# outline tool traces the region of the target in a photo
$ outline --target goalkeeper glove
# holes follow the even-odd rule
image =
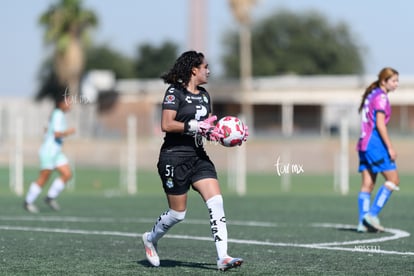
[[[214,115],[210,117],[203,121],[198,121],[194,119],[187,121],[184,126],[184,133],[192,135],[199,134],[202,136],[207,138],[207,140],[214,141],[218,141],[219,139],[224,137],[224,133],[218,128],[214,125],[214,121],[216,121],[218,117]]]

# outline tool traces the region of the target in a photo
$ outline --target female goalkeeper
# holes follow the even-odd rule
[[[187,193],[191,187],[200,194],[207,206],[209,212],[211,229],[217,252],[217,265],[219,270],[225,270],[240,266],[244,261],[240,258],[230,257],[227,252],[228,241],[225,215],[223,207],[223,201],[215,167],[204,150],[203,143],[203,137],[209,140],[216,141],[223,136],[213,124],[217,117],[211,115],[211,102],[209,94],[201,85],[206,84],[210,72],[204,54],[194,51],[186,51],[178,58],[169,72],[160,77],[169,85],[162,102],[162,110],[161,127],[165,134],[164,142],[161,147],[157,167],[167,199],[169,209],[160,215],[151,231],[143,234],[142,239],[145,248],[147,260],[154,266],[160,265],[157,249],[158,242],[174,225],[184,220],[187,207]]]

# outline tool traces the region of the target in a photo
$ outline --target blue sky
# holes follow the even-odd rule
[[[254,20],[258,20],[283,7],[293,11],[316,10],[323,14],[332,23],[345,22],[359,42],[366,50],[364,57],[367,73],[375,74],[384,66],[391,66],[399,70],[401,75],[414,75],[414,69],[411,65],[413,56],[412,52],[414,41],[414,17],[411,13],[414,9],[414,1],[398,0],[391,1],[381,0],[264,0],[258,0],[252,12]],[[170,40],[179,44],[182,49],[186,49],[188,38],[189,1],[198,1],[196,0],[124,0],[120,1],[110,0],[84,0],[84,6],[94,10],[100,19],[99,27],[91,33],[94,40],[99,43],[106,43],[132,57],[138,45],[144,43],[159,44],[166,40]],[[3,38],[0,44],[0,59],[2,63],[0,70],[0,96],[32,97],[37,89],[37,75],[41,63],[47,55],[48,51],[43,44],[43,31],[38,22],[38,17],[56,0],[6,0],[3,4],[0,13],[0,32]],[[207,44],[206,52],[212,71],[219,66],[223,31],[237,28],[227,0],[208,0],[208,8],[206,12],[207,24]]]

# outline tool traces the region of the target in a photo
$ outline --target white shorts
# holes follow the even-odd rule
[[[40,168],[43,170],[52,170],[58,167],[65,165],[69,163],[67,158],[63,152],[59,149],[55,148],[51,147],[53,148],[42,147],[39,152],[40,164]]]

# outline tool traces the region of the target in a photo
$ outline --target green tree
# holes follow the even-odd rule
[[[93,12],[83,8],[81,0],[61,0],[56,4],[52,5],[47,11],[40,16],[40,23],[45,29],[45,41],[47,45],[51,45],[54,49],[53,54],[53,72],[44,69],[41,74],[45,80],[55,78],[60,86],[68,87],[71,93],[78,94],[80,79],[83,72],[84,60],[83,46],[86,36],[86,30],[90,27],[97,26],[97,18]],[[37,98],[41,98],[45,96],[53,96],[48,93],[57,93],[60,91],[43,91],[47,93],[42,95],[42,88],[46,87],[44,84],[38,94]],[[49,76],[43,74],[44,72],[49,73]]]
[[[85,67],[85,71],[97,69],[102,69],[109,70],[113,71],[117,79],[122,78],[133,78],[135,75],[134,65],[134,61],[130,58],[117,51],[106,45],[101,45],[97,46],[89,47],[87,51]]]
[[[354,74],[363,72],[363,63],[359,46],[345,23],[334,25],[330,24],[325,17],[317,12],[310,11],[299,14],[284,10],[275,13],[254,24],[252,28],[252,75],[257,76],[265,76],[285,74],[311,75],[318,74]],[[229,31],[224,42],[226,48],[223,59],[223,63],[227,77],[239,77],[239,55],[239,44],[238,33]]]
[[[138,47],[136,60],[135,63],[135,71],[136,77],[141,78],[159,78],[163,72],[167,70],[173,63],[177,57],[178,47],[175,43],[166,41],[161,46],[157,47],[150,44],[143,44]]]

